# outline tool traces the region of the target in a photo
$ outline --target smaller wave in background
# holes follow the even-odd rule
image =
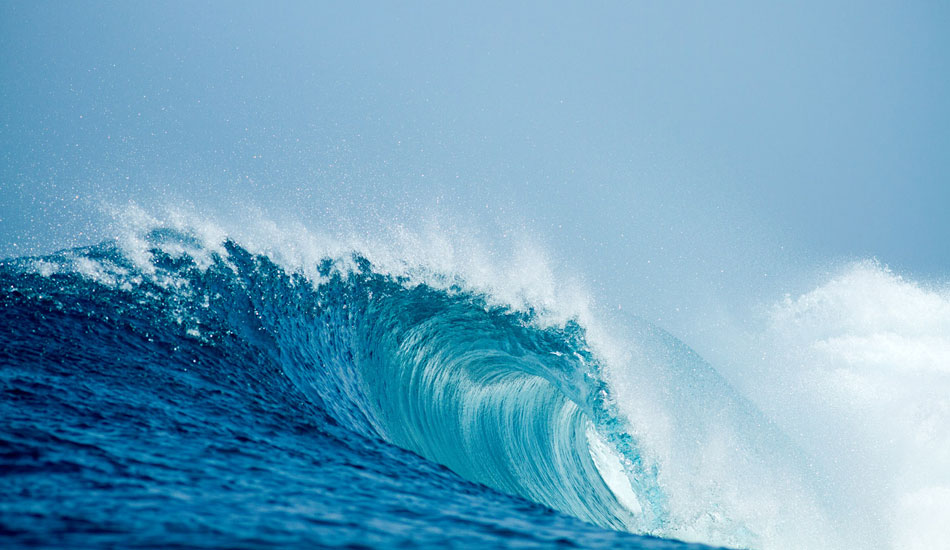
[[[832,496],[839,521],[859,533],[875,533],[878,545],[894,548],[935,548],[950,540],[946,519],[950,510],[950,291],[946,286],[922,284],[902,277],[874,260],[846,265],[826,282],[799,296],[787,296],[768,311],[763,328],[747,341],[748,348],[757,350],[758,357],[746,357],[745,390],[807,451],[827,478],[827,493]]]

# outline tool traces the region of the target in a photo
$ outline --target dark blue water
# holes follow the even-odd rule
[[[149,264],[132,261],[113,242],[45,257],[9,260],[0,263],[0,534],[4,546],[81,547],[248,547],[290,546],[368,548],[513,547],[687,548],[693,545],[628,532],[655,532],[665,521],[655,470],[638,459],[638,447],[616,415],[582,327],[574,322],[542,329],[530,313],[490,305],[482,296],[459,287],[436,288],[381,273],[363,257],[323,261],[318,282],[289,272],[229,241],[202,261],[195,255],[173,251],[201,247],[187,234],[160,229],[147,235]],[[635,514],[608,487],[589,449],[592,430],[621,457],[642,506]]]

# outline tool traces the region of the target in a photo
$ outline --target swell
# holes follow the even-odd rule
[[[108,439],[122,450],[130,410],[141,407],[132,433],[146,433],[163,423],[174,437],[154,442],[163,464],[183,444],[193,451],[170,472],[201,471],[231,464],[205,448],[269,459],[278,433],[284,453],[266,466],[279,473],[288,459],[320,489],[298,503],[326,502],[322,511],[301,516],[332,517],[341,501],[384,523],[391,509],[414,516],[422,530],[430,519],[491,517],[498,504],[495,491],[464,515],[473,493],[442,476],[436,462],[468,479],[609,528],[742,547],[803,548],[913,546],[905,541],[941,540],[939,514],[946,509],[946,438],[933,427],[945,424],[947,295],[901,279],[875,264],[857,266],[813,292],[775,306],[767,332],[731,347],[747,349],[748,379],[766,386],[745,389],[770,416],[766,417],[685,344],[647,321],[623,319],[620,345],[591,316],[559,317],[544,309],[556,293],[528,288],[520,298],[504,278],[492,289],[497,268],[452,269],[456,254],[439,246],[421,261],[396,247],[317,245],[294,232],[269,248],[252,236],[150,225],[112,243],[0,263],[0,379],[7,398],[0,410],[11,422],[0,434],[5,469],[38,473],[0,481],[23,510],[35,505],[28,496],[45,484],[51,503],[60,500],[59,482],[37,470],[36,458],[45,452],[54,471],[81,469],[72,452],[50,452],[79,439],[87,452]],[[342,500],[338,479],[368,471],[374,488],[404,481],[433,502],[407,510],[402,489],[384,492],[393,508],[376,510],[377,493]],[[182,439],[177,432],[200,433],[199,421],[210,410],[218,420],[240,415],[242,421],[228,428],[208,425],[210,444]],[[119,421],[96,428],[105,415],[94,408],[76,415],[85,400],[99,396]],[[86,510],[96,510],[83,476],[71,476]],[[100,468],[102,477],[137,471],[118,459]],[[271,480],[276,501],[290,499],[278,475]],[[495,526],[507,533],[503,518],[519,515],[513,498]],[[340,464],[339,477],[311,469],[330,462]],[[161,485],[176,500],[187,483]],[[83,423],[62,438],[62,419]],[[206,517],[212,507],[195,508],[187,521]],[[340,520],[360,534],[366,525]],[[21,513],[25,532],[34,517]],[[442,516],[447,499],[459,504]]]
[[[280,373],[300,389],[327,420],[361,436],[376,437],[444,465],[468,479],[508,493],[518,495],[604,527],[643,532],[656,531],[664,502],[656,483],[656,471],[646,465],[624,422],[617,416],[599,364],[586,341],[584,329],[573,320],[556,327],[541,327],[532,311],[520,312],[490,304],[484,296],[456,285],[443,290],[378,271],[362,256],[323,259],[316,278],[286,271],[263,255],[253,254],[230,240],[211,250],[187,233],[159,228],[147,234],[147,262],[129,256],[114,243],[9,263],[7,269],[41,275],[48,285],[76,285],[78,294],[91,281],[98,287],[132,297],[137,305],[154,310],[165,326],[150,327],[153,332],[174,330],[204,346],[250,345],[280,367]],[[637,514],[619,502],[591,455],[592,436],[609,443],[637,497]]]

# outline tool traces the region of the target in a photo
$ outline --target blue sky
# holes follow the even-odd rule
[[[385,217],[437,210],[481,223],[519,224],[542,236],[560,257],[615,293],[657,292],[668,305],[687,280],[701,280],[705,290],[733,287],[770,270],[791,270],[874,256],[900,270],[940,279],[950,271],[950,43],[950,6],[939,2],[674,3],[470,3],[284,3],[272,6],[227,2],[202,4],[4,2],[0,7],[0,239],[0,256],[40,253],[102,238],[101,203],[190,201],[202,205],[249,204],[317,226],[326,210]]]

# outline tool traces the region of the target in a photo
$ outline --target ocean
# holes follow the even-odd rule
[[[387,2],[12,2],[0,2],[0,548],[724,548],[766,550],[946,550],[950,545],[950,355],[950,3],[897,3]]]
[[[16,547],[324,547],[697,548],[704,544],[736,548],[937,547],[945,434],[941,436],[944,374],[939,367],[946,299],[873,263],[856,263],[829,284],[776,305],[768,328],[746,344],[794,363],[794,350],[807,350],[810,369],[801,378],[770,363],[764,378],[741,391],[681,340],[654,323],[632,315],[606,315],[571,285],[559,285],[537,254],[521,251],[522,261],[498,261],[467,248],[395,232],[372,241],[304,231],[227,230],[199,217],[153,218],[132,207],[124,230],[101,244],[0,263],[0,417],[0,491],[0,536]],[[887,354],[899,354],[898,369],[888,373]],[[892,439],[882,449],[868,450],[883,434]],[[867,325],[891,336],[866,338]],[[894,303],[906,308],[908,319],[895,318]],[[883,317],[868,298],[889,306]],[[909,378],[907,369],[932,373]]]
[[[699,546],[627,531],[662,533],[667,521],[655,465],[645,460],[615,409],[597,359],[576,319],[557,326],[540,322],[541,312],[515,309],[436,273],[439,283],[383,272],[358,253],[321,259],[308,274],[284,270],[265,254],[254,254],[230,239],[210,244],[181,229],[155,227],[143,234],[136,254],[113,241],[42,257],[5,260],[0,269],[2,428],[0,528],[4,539],[15,546],[76,547],[243,547],[300,546],[362,548],[492,547],[695,548]],[[625,492],[613,492],[608,475],[624,478]]]

